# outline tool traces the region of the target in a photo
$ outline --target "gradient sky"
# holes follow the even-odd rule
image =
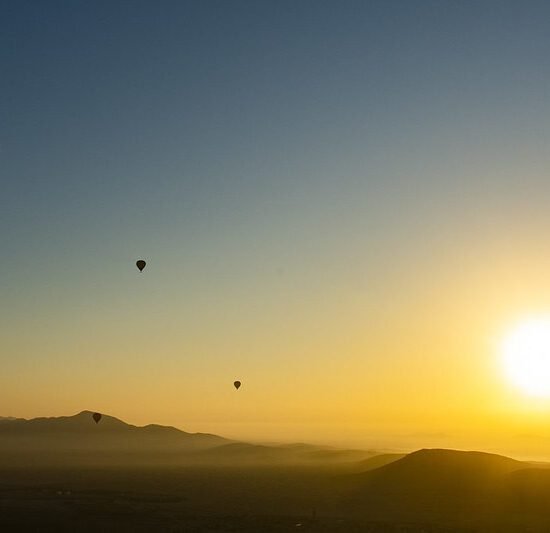
[[[545,1],[218,1],[16,1],[0,1],[0,92],[0,248],[0,414],[25,417],[70,414],[85,409],[99,410],[138,424],[154,422],[245,439],[294,440],[363,446],[461,446],[536,455],[550,445],[550,401],[531,400],[504,380],[498,358],[498,340],[517,320],[550,312],[550,4]],[[149,262],[141,275],[133,265],[139,257]],[[235,378],[244,382],[238,394],[231,385]]]

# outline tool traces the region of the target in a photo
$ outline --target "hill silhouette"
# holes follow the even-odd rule
[[[141,427],[129,424],[115,417],[104,415],[98,425],[92,420],[93,411],[83,411],[73,416],[29,419],[0,419],[0,465],[28,464],[41,465],[114,465],[118,466],[139,465],[172,465],[176,464],[213,465],[228,465],[324,462],[351,462],[371,456],[373,452],[364,452],[356,450],[341,450],[309,445],[261,445],[233,441],[220,436],[204,433],[189,433],[173,427],[152,424]]]
[[[155,462],[172,461],[180,454],[201,450],[229,443],[230,440],[215,435],[200,433],[188,433],[169,426],[149,425],[140,427],[128,424],[112,416],[104,415],[99,425],[94,423],[91,411],[83,411],[73,416],[27,419],[0,419],[0,462],[13,464],[13,461],[31,461],[35,463],[110,463],[125,464],[137,461]]]
[[[452,478],[454,487],[463,485],[474,479],[477,485],[482,477],[488,479],[520,469],[528,467],[528,464],[504,456],[482,452],[441,449],[423,449],[404,456],[400,459],[381,466],[373,472],[358,476],[366,481],[379,483],[400,483],[404,481],[417,483],[419,488],[442,487]]]
[[[476,521],[494,524],[503,519],[511,523],[510,512],[515,509],[515,516],[536,524],[550,519],[547,503],[550,495],[550,471],[503,456],[481,452],[438,449],[423,449],[375,469],[346,477],[341,503],[352,513],[380,520],[395,519],[418,522],[425,520],[432,522],[468,526],[468,517],[475,517]]]

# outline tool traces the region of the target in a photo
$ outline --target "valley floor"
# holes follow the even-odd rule
[[[489,525],[430,524],[424,521],[395,519],[373,520],[367,511],[364,516],[342,514],[337,502],[331,499],[343,474],[336,469],[302,468],[210,468],[120,469],[81,470],[77,469],[3,469],[0,473],[0,531],[52,531],[213,532],[280,532],[287,531],[399,533],[504,532],[527,531],[536,532],[549,531],[548,524],[541,523],[525,526]]]

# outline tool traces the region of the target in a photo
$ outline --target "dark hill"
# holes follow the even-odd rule
[[[483,452],[450,450],[446,449],[423,449],[404,456],[400,459],[383,466],[374,472],[365,475],[365,479],[374,478],[395,481],[417,481],[422,485],[436,484],[452,478],[455,486],[458,479],[465,480],[473,476],[479,483],[479,478],[505,474],[528,466],[527,464],[507,457]]]
[[[348,477],[342,502],[354,512],[378,519],[397,517],[404,520],[439,520],[446,523],[465,520],[468,515],[491,518],[498,516],[503,502],[503,495],[510,483],[511,475],[530,469],[531,465],[502,456],[479,452],[433,449],[423,449],[375,469]],[[515,492],[510,488],[507,493]]]

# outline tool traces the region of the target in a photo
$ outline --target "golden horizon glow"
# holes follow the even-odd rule
[[[538,317],[521,322],[506,335],[502,344],[502,354],[504,369],[507,377],[512,384],[530,396],[545,397],[550,397],[550,317]]]

